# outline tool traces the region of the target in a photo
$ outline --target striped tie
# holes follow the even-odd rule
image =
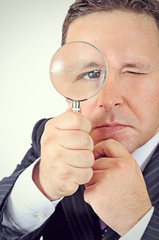
[[[99,220],[101,231],[101,238],[102,240],[111,239],[111,240],[114,239],[112,240],[116,239],[115,240],[120,238],[120,236],[110,228],[100,219]]]
[[[120,237],[121,236],[117,234],[117,233],[107,226],[104,230],[103,228],[102,235],[102,240],[118,240]]]

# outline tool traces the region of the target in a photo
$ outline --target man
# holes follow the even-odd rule
[[[107,59],[109,71],[106,84],[98,95],[87,101],[81,103],[81,113],[74,113],[68,106],[68,111],[53,119],[39,121],[33,130],[33,145],[11,177],[4,179],[1,184],[1,239],[40,239],[41,235],[45,239],[79,239],[83,240],[102,239],[152,240],[159,239],[159,150],[158,146],[159,138],[159,33],[158,25],[159,17],[159,1],[138,0],[134,1],[122,0],[78,0],[70,8],[63,27],[63,37],[62,44],[77,40],[89,42],[99,48]],[[102,235],[103,225],[106,233]]]

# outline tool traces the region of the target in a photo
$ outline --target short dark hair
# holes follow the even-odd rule
[[[74,20],[78,18],[95,12],[108,11],[112,11],[117,10],[133,12],[142,14],[146,14],[154,18],[159,29],[159,0],[76,0],[70,7],[67,14],[63,24],[62,33],[62,45],[65,44],[67,34],[69,26]]]

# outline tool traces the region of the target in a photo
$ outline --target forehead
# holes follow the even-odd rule
[[[93,44],[100,49],[103,53],[109,55],[105,57],[113,58],[113,56],[120,56],[120,58],[130,58],[134,55],[138,58],[141,54],[145,59],[154,59],[154,55],[158,54],[159,38],[159,33],[157,25],[154,19],[150,16],[136,13],[120,11],[114,11],[112,12],[101,12],[93,13],[77,19],[70,24],[67,35],[66,42],[75,41],[85,41]]]
[[[68,42],[70,37],[71,37],[70,34],[78,33],[77,37],[80,37],[85,30],[91,30],[95,37],[97,31],[102,29],[103,34],[106,30],[107,31],[107,35],[112,33],[115,35],[120,31],[121,33],[125,31],[129,31],[133,32],[134,30],[137,31],[143,31],[156,34],[158,35],[158,28],[155,19],[149,15],[123,11],[113,10],[115,11],[109,12],[98,12],[90,14],[80,17],[76,19],[70,24],[67,35],[66,41]],[[86,34],[85,37],[87,37]]]

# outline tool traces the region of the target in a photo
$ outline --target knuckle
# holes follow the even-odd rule
[[[93,175],[93,170],[90,168],[88,168],[84,170],[80,178],[82,178],[80,180],[80,184],[84,184],[90,181]]]
[[[41,156],[44,156],[48,158],[47,160],[51,162],[51,163],[56,160],[61,159],[63,156],[64,155],[63,150],[56,142],[54,138],[55,137],[49,136],[44,136],[41,140]]]
[[[40,141],[41,145],[47,145],[51,143],[57,139],[57,133],[55,129],[53,129],[53,126],[50,131],[50,127],[48,127],[49,123],[45,123],[48,124],[47,127],[46,125]]]
[[[115,162],[115,165],[116,169],[120,170],[121,172],[121,170],[124,171],[126,170],[126,166],[125,161],[124,161],[117,159],[119,160]]]
[[[60,179],[64,180],[69,178],[71,174],[71,171],[69,166],[65,165],[65,167],[62,163],[58,168],[58,175]]]
[[[103,173],[103,177],[99,180],[102,181],[106,181],[108,183],[112,183],[113,181],[114,176],[112,172],[113,171],[106,171]]]
[[[82,143],[84,148],[90,150],[88,149],[93,150],[94,144],[93,146],[93,141],[89,134],[84,133],[81,137],[81,143]]]
[[[63,157],[62,151],[61,151],[58,149],[54,150],[54,152],[52,154],[52,161],[58,161],[56,162],[61,163],[61,161],[60,161]]]
[[[43,134],[41,138],[41,145],[44,146],[50,145],[53,141],[55,137],[51,136],[50,136]]]
[[[89,167],[87,175],[88,179],[89,182],[90,180],[93,176],[93,170],[94,169],[90,168]]]
[[[83,137],[82,135],[81,140],[84,146],[89,146],[90,144],[90,138],[88,134],[83,134]]]
[[[94,163],[94,156],[92,152],[87,150],[83,151],[82,150],[80,158],[84,161],[86,167],[92,167]]]

